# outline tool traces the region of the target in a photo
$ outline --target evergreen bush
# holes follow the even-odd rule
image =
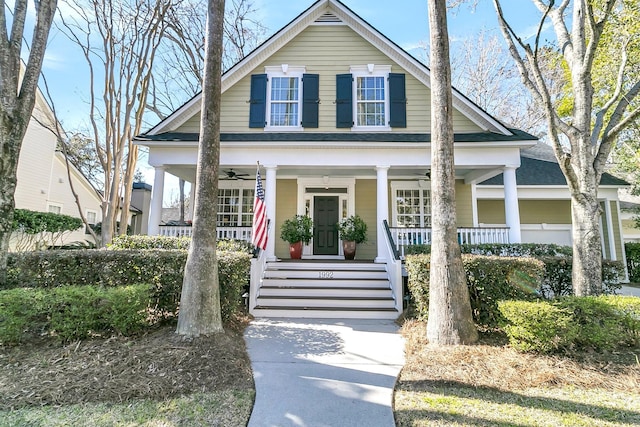
[[[476,324],[488,327],[497,327],[500,319],[500,313],[497,305],[498,301],[512,299],[532,300],[538,297],[537,290],[543,277],[544,267],[543,263],[533,258],[491,257],[465,254],[462,258],[468,286],[473,317]],[[406,265],[409,278],[408,285],[419,316],[425,319],[428,315],[429,295],[429,277],[430,255],[413,255],[406,258]]]

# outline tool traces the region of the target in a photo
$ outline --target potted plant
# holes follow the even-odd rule
[[[312,237],[312,221],[309,216],[297,215],[295,217],[285,220],[282,225],[280,237],[290,244],[290,259],[300,259],[302,255],[302,251],[303,243],[308,244]]]
[[[352,260],[355,258],[356,244],[363,243],[367,240],[367,226],[363,219],[357,215],[356,215],[343,219],[338,225],[339,236],[343,243],[343,251],[345,259]]]

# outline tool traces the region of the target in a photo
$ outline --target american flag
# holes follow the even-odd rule
[[[259,248],[265,251],[267,244],[267,223],[266,208],[264,200],[264,192],[261,178],[259,164],[256,175],[255,199],[254,202],[253,211],[252,242],[256,248]]]

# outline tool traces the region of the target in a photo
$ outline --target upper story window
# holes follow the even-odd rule
[[[360,66],[352,66],[349,74],[340,74],[336,76],[336,127],[364,131],[375,131],[388,130],[392,127],[406,128],[406,103],[405,74],[391,73],[391,66],[385,65],[368,64]]]
[[[279,66],[265,66],[265,74],[251,75],[250,113],[249,128],[263,128],[267,130],[283,131],[300,130],[306,127],[311,128],[318,128],[319,80],[318,74],[305,74],[305,67],[283,64]]]
[[[269,119],[268,126],[281,126],[296,127],[300,126],[300,120],[299,116],[300,108],[300,92],[299,77],[272,77],[270,80]]]
[[[356,82],[355,86],[356,90],[356,119],[355,126],[359,127],[366,126],[386,126],[387,121],[386,118],[386,91],[385,78],[381,76],[363,76],[361,77],[356,77]]]

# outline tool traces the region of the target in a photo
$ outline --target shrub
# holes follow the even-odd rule
[[[72,286],[50,289],[37,289],[29,288],[0,291],[0,344],[17,344],[31,338],[49,335],[65,341],[109,333],[119,333],[125,335],[133,334],[148,326],[147,313],[150,297],[150,289],[147,284],[114,288],[107,288],[91,286]]]
[[[45,248],[49,245],[55,245],[62,242],[63,236],[67,233],[81,228],[83,224],[81,219],[66,215],[47,212],[40,212],[23,209],[15,209],[12,229],[16,238],[16,249],[20,251]]]
[[[572,272],[572,247],[552,244],[488,244],[468,245],[461,245],[462,254],[469,254],[506,257],[532,257],[542,260],[545,265],[545,273],[542,285],[538,291],[546,298],[569,295],[573,293],[571,276]],[[624,264],[620,261],[603,260],[602,276],[603,280],[603,294],[613,294],[622,287],[620,283],[624,276]],[[405,249],[405,254],[430,254],[431,245],[413,245]]]
[[[499,301],[498,307],[504,319],[503,329],[509,338],[510,345],[518,350],[528,352],[528,351],[544,353],[556,352],[569,347],[577,331],[572,322],[571,314],[568,310],[558,307],[547,301]]]
[[[182,250],[85,250],[83,251],[49,251],[9,254],[6,288],[28,287],[53,288],[71,285],[92,285],[108,287],[124,286],[145,283],[151,285],[150,305],[160,316],[169,317],[176,315],[180,297],[187,252]],[[227,320],[240,306],[242,301],[241,296],[244,286],[248,283],[251,255],[243,252],[218,251],[219,279],[223,320]]]
[[[463,264],[467,277],[467,285],[469,289],[471,306],[474,320],[477,324],[490,327],[496,327],[500,318],[497,302],[506,299],[531,299],[537,297],[537,290],[540,284],[544,269],[542,262],[531,258],[497,257],[489,257],[474,255],[463,255]],[[416,304],[416,308],[419,316],[426,318],[428,314],[429,296],[429,271],[430,257],[426,255],[415,255],[407,257],[406,264],[409,277],[409,289]]]
[[[546,353],[592,350],[597,351],[613,350],[620,347],[637,345],[640,341],[640,298],[617,296],[599,296],[597,297],[565,297],[550,301],[525,302],[521,301],[503,301],[499,303],[499,309],[505,321],[503,325],[512,346],[519,350]]]
[[[121,235],[113,237],[112,243],[108,245],[108,249],[113,250],[142,249],[178,249],[187,250],[191,239],[190,237],[149,236],[143,235]]]
[[[292,218],[286,219],[283,223],[280,230],[280,235],[281,239],[291,244],[302,241],[304,244],[308,244],[313,236],[312,232],[313,222],[309,216],[296,215]]]
[[[366,242],[367,238],[367,225],[361,217],[357,215],[353,215],[344,219],[338,223],[338,228],[339,238],[344,241],[352,241],[358,244]]]
[[[545,263],[545,275],[540,289],[541,295],[547,299],[557,297],[573,295],[572,280],[572,259],[569,257],[540,257],[539,259]],[[624,275],[624,264],[620,261],[602,260],[603,294],[613,294],[622,287],[620,283]]]
[[[530,257],[555,256],[572,256],[572,248],[568,246],[563,246],[552,244],[524,243],[518,244],[497,244],[465,244],[461,245],[461,252],[464,254],[470,254],[492,256]],[[431,249],[431,245],[412,245],[405,248],[405,254],[429,254]]]
[[[625,243],[625,251],[627,264],[627,268],[629,273],[629,280],[632,282],[640,282],[640,243]]]

